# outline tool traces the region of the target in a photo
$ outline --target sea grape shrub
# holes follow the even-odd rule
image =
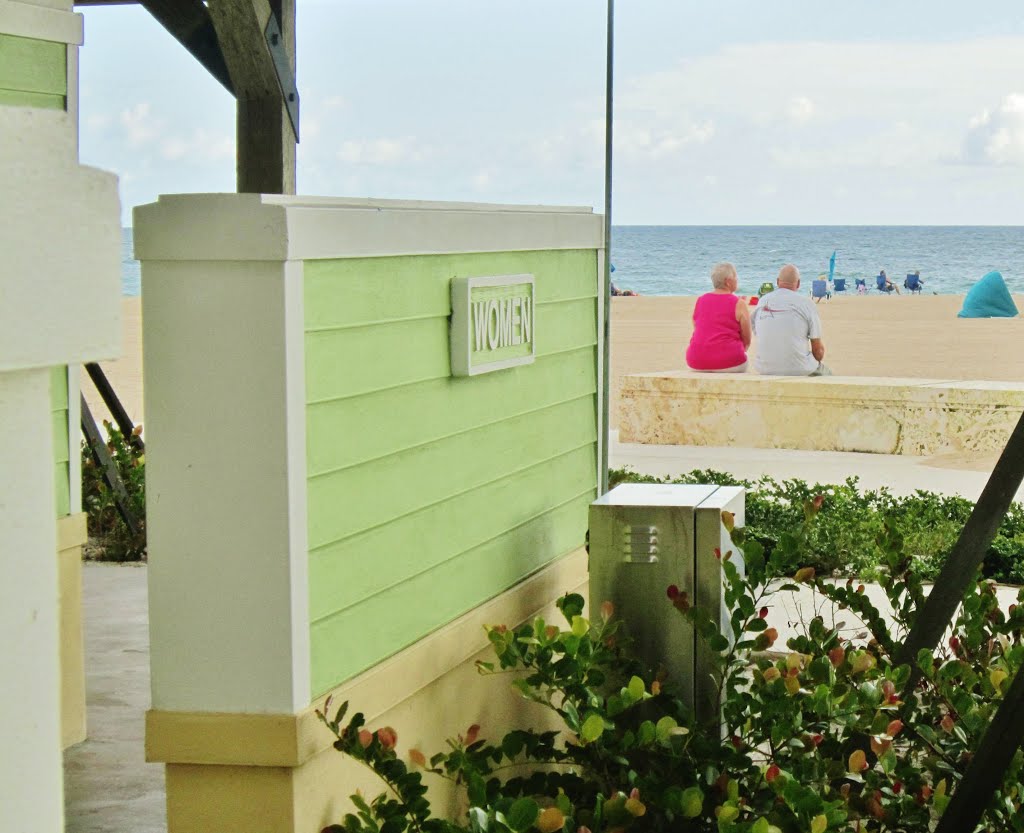
[[[103,425],[108,437],[107,448],[124,484],[128,499],[128,505],[138,522],[137,533],[131,532],[119,514],[113,495],[104,478],[102,469],[94,460],[87,444],[83,441],[81,445],[82,505],[87,514],[87,529],[89,537],[99,543],[98,551],[102,560],[119,561],[136,561],[145,558],[147,547],[145,524],[145,453],[108,420],[104,420]],[[135,436],[141,433],[142,425],[135,427]]]
[[[1001,611],[991,582],[981,579],[970,589],[942,647],[916,657],[921,680],[910,687],[911,667],[895,663],[898,636],[911,628],[924,595],[901,536],[890,530],[878,540],[893,622],[877,611],[860,584],[826,581],[806,561],[808,539],[824,501],[810,497],[800,508],[802,521],[780,538],[770,555],[743,529],[731,530],[735,546],[743,548],[745,575],[724,552],[720,561],[726,605],[733,612],[724,635],[706,610],[691,605],[692,587],[652,588],[652,601],[688,621],[716,659],[715,689],[722,721],[699,724],[661,668],[646,668],[630,649],[626,628],[606,603],[595,618],[585,618],[581,596],[569,594],[558,603],[566,625],[558,627],[539,619],[516,628],[497,626],[487,629],[496,661],[479,665],[483,674],[511,672],[519,693],[555,713],[565,728],[559,733],[520,728],[492,740],[476,725],[429,759],[419,750],[403,750],[392,729],[367,730],[361,713],[344,722],[347,704],[331,717],[326,706],[321,718],[336,736],[336,748],[375,770],[389,789],[371,801],[354,796],[356,811],[326,830],[365,833],[472,831],[476,833],[675,831],[707,833],[932,832],[956,789],[1009,684],[1024,662],[1024,605]],[[983,830],[1024,831],[1022,754],[1018,752],[985,813]],[[810,592],[839,611],[836,622],[817,616],[782,646],[772,597],[797,590]],[[446,778],[466,791],[469,812],[458,819],[435,818],[426,795],[424,776]]]
[[[802,505],[814,495],[823,495],[825,511],[806,537],[804,558],[822,574],[854,576],[875,580],[884,575],[885,557],[876,540],[890,530],[901,535],[916,571],[925,580],[935,579],[975,505],[965,498],[920,490],[909,496],[895,496],[887,489],[861,489],[858,479],[852,477],[839,484],[809,483],[799,479],[776,480],[766,476],[753,481],[715,470],[694,470],[674,478],[654,478],[623,469],[610,472],[610,482],[695,483],[743,486],[746,490],[745,520],[748,540],[757,540],[769,558],[781,536],[802,523]],[[1024,584],[1024,506],[1013,502],[984,558],[984,576],[1003,583]]]

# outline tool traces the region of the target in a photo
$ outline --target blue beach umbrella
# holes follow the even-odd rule
[[[830,259],[829,280],[832,281],[834,276],[836,256],[836,251],[833,251]]]

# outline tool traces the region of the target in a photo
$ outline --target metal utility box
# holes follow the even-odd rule
[[[671,584],[688,593],[692,604],[718,612],[720,624],[727,635],[730,613],[724,605],[720,563],[714,549],[733,550],[732,562],[743,572],[742,554],[735,548],[722,522],[722,511],[734,512],[736,526],[744,526],[745,491],[741,488],[706,485],[621,484],[590,505],[590,604],[595,608],[610,599],[640,657],[653,667],[664,666],[671,681],[700,719],[711,719],[717,711],[717,690],[709,653],[703,642],[698,641],[690,624],[674,609],[665,593]]]

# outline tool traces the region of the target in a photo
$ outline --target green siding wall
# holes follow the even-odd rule
[[[55,467],[55,501],[57,518],[70,514],[70,470],[69,447],[67,367],[62,365],[51,368],[50,386],[51,404],[51,419]]]
[[[589,504],[596,496],[596,253],[589,250],[312,261],[305,263],[308,509],[312,685],[317,694],[369,667],[509,587],[543,565],[583,544]],[[536,278],[536,361],[532,364],[465,379],[450,377],[448,321],[451,277],[534,273]]]
[[[4,34],[0,34],[0,105],[24,106],[54,109],[65,109],[67,90],[67,44],[39,40]]]

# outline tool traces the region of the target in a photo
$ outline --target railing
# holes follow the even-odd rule
[[[84,395],[80,393],[81,427],[92,456],[112,493],[117,510],[133,535],[139,531],[139,521],[131,510],[127,493],[116,466],[100,433]],[[87,363],[85,367],[92,381],[126,441],[140,452],[144,450],[143,440],[133,431],[135,427],[98,363]]]

